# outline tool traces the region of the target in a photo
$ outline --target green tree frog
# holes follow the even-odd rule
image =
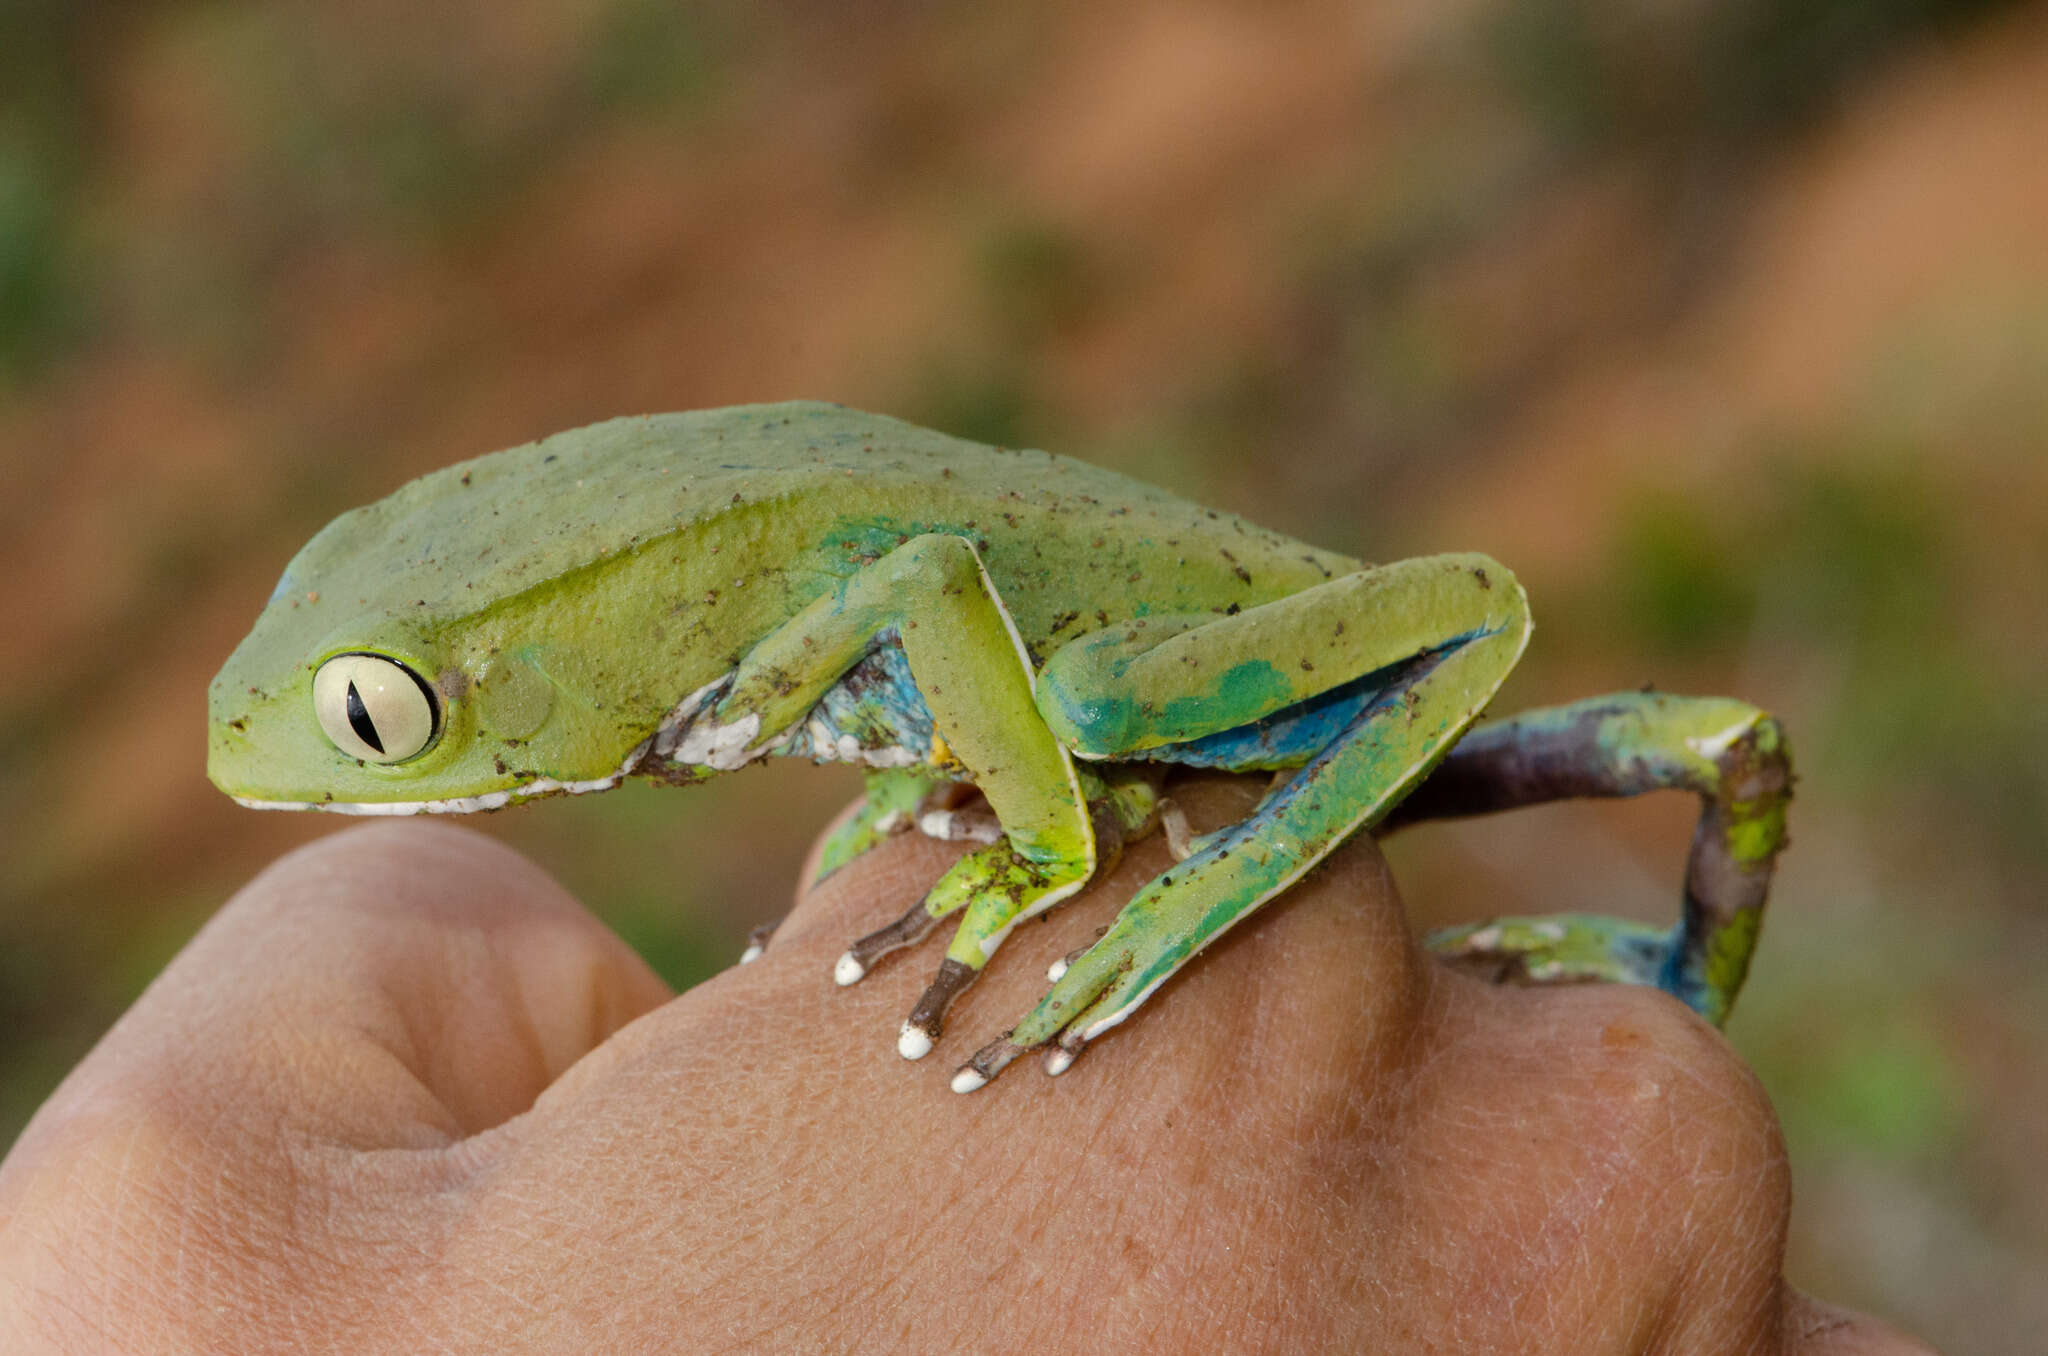
[[[984,446],[833,404],[796,402],[614,420],[444,468],[330,524],[301,551],[211,687],[209,774],[248,807],[368,814],[461,813],[613,788],[629,777],[690,784],[771,756],[847,762],[866,770],[866,797],[824,846],[821,875],[900,830],[973,844],[899,920],[852,943],[834,969],[842,986],[957,916],[943,962],[897,1034],[905,1058],[929,1053],[952,1000],[979,975],[1015,926],[1076,892],[1131,840],[1163,829],[1178,861],[1132,897],[1105,935],[1058,966],[1039,1005],[957,1068],[952,1087],[973,1092],[1028,1050],[1059,1074],[1201,950],[1359,831],[1564,798],[1683,788],[1704,801],[1674,929],[1583,915],[1489,921],[1434,934],[1428,944],[1456,963],[1519,982],[1621,981],[1660,986],[1718,1024],[1743,982],[1784,831],[1790,753],[1774,719],[1739,701],[1639,693],[1605,696],[1472,727],[1530,639],[1531,615],[1516,576],[1488,556],[1463,552],[1368,566],[1070,458]],[[1169,769],[1192,767],[1275,773],[1271,788],[1244,821],[1192,838],[1165,793]]]

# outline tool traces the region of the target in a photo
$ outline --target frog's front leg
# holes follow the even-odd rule
[[[1086,1043],[1122,1021],[1209,942],[1290,885],[1349,835],[1378,821],[1436,764],[1488,702],[1526,645],[1530,625],[1525,598],[1513,575],[1486,556],[1454,555],[1407,561],[1350,575],[1230,617],[1142,618],[1075,641],[1052,657],[1040,679],[1039,706],[1065,742],[1087,757],[1133,757],[1242,768],[1300,762],[1305,738],[1315,752],[1244,821],[1196,840],[1195,852],[1137,892],[1099,942],[1071,962],[1038,1006],[1011,1032],[982,1048],[954,1077],[955,1090],[972,1092],[1023,1051],[1050,1044],[1046,1070],[1062,1072]]]
[[[978,787],[1004,829],[1003,840],[964,856],[897,927],[906,934],[966,906],[969,914],[935,981],[904,1028],[899,1047],[912,1058],[928,1050],[948,1002],[974,978],[1014,925],[1082,888],[1095,868],[1095,837],[1076,767],[1036,709],[1033,666],[971,543],[959,536],[919,535],[848,577],[757,644],[718,690],[705,695],[710,709],[672,739],[714,766],[734,766],[773,749],[878,642],[894,637],[948,754]],[[851,951],[834,968],[838,983],[858,982],[868,963]]]

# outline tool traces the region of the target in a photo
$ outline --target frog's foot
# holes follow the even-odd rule
[[[1094,938],[1088,943],[1071,951],[1048,967],[1047,977],[1048,983],[1057,983],[1074,963],[1087,953],[1094,943],[1107,933],[1107,926],[1096,929]]]
[[[930,777],[917,769],[879,769],[867,774],[865,795],[827,832],[808,886],[812,889],[856,857],[915,826],[917,812],[931,792]],[[739,964],[749,964],[763,956],[779,924],[767,924],[750,930]],[[895,945],[908,945],[924,935],[922,931]],[[871,940],[865,937],[856,947]]]
[[[973,982],[1015,926],[1083,888],[1093,871],[1091,861],[1040,863],[1027,860],[1003,842],[968,853],[941,879],[919,909],[934,921],[964,908],[964,917],[932,982],[920,997],[899,1031],[898,1051],[906,1059],[918,1059],[929,1053],[942,1031],[946,1014],[957,997]]]
[[[1042,1068],[1054,1077],[1068,1070],[1087,1043],[1123,1020],[1185,959],[1172,945],[1148,945],[1116,924],[1098,943],[1054,965],[1057,975],[1049,992],[1017,1027],[983,1046],[955,1072],[950,1085],[957,1094],[978,1091],[1021,1055],[1042,1048]]]
[[[834,981],[843,987],[862,981],[880,958],[920,942],[944,919],[965,910],[966,914],[938,972],[900,1030],[899,1049],[907,1059],[922,1058],[940,1033],[947,1008],[972,982],[1014,926],[1078,890],[1090,876],[1089,862],[1036,863],[1015,852],[1006,840],[975,849],[958,860],[923,899],[896,920],[856,940],[834,964]]]
[[[1550,917],[1506,918],[1438,930],[1424,939],[1424,945],[1449,966],[1497,983],[1544,984],[1615,982],[1655,986],[1663,981],[1673,956],[1674,932],[1651,925],[1595,915],[1560,915]]]
[[[864,975],[876,957],[921,939],[938,920],[964,909],[964,917],[940,967],[899,1030],[898,1050],[907,1059],[921,1059],[940,1037],[949,1007],[979,976],[988,961],[1017,924],[1046,910],[1114,866],[1127,842],[1151,832],[1157,822],[1158,774],[1152,769],[1120,769],[1104,774],[1087,773],[1082,779],[1090,811],[1095,860],[1035,862],[1001,841],[967,854],[946,874],[921,904],[893,924],[856,943],[840,961],[839,981],[850,984]]]
[[[1625,692],[1500,720],[1466,737],[1385,827],[1583,796],[1628,796],[1660,789],[1682,789],[1700,796],[1702,807],[1685,871],[1680,925],[1668,934],[1620,921],[1585,917],[1515,920],[1452,930],[1432,938],[1432,946],[1460,964],[1528,983],[1606,978],[1655,985],[1681,999],[1715,1025],[1723,1023],[1743,982],[1758,935],[1777,855],[1786,844],[1785,817],[1793,782],[1789,746],[1776,720],[1753,706],[1727,699]]]
[[[1123,1021],[1203,947],[1280,890],[1298,873],[1264,849],[1258,835],[1308,786],[1269,801],[1253,817],[1200,837],[1205,845],[1139,890],[1095,943],[1053,966],[1052,987],[1020,1024],[982,1048],[957,1070],[951,1084],[956,1092],[976,1091],[1024,1052],[1044,1048],[1043,1068],[1050,1075],[1066,1072],[1086,1045]]]

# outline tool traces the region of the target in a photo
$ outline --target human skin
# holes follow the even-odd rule
[[[1139,844],[1097,888],[1012,938],[924,1065],[895,1055],[895,1018],[929,967],[898,962],[848,991],[828,979],[844,941],[894,916],[959,850],[906,834],[805,894],[764,958],[677,996],[534,865],[472,832],[413,821],[336,833],[278,862],[224,907],[53,1096],[0,1167],[0,1350],[35,1351],[1349,1351],[1910,1353],[1926,1347],[1793,1293],[1780,1279],[1790,1179],[1774,1117],[1754,1080],[1717,1034],[1668,996],[1637,988],[1499,989],[1441,969],[1416,948],[1377,848],[1356,843],[1198,961],[1141,1014],[1052,1081],[1024,1063],[972,1097],[948,1091],[949,1066],[1037,996],[1047,962],[1082,941],[1167,860],[1162,844]],[[1198,827],[1240,815],[1256,788],[1220,780],[1177,790]]]

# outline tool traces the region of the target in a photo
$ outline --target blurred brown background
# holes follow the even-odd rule
[[[2048,8],[1982,0],[1455,0],[1450,4],[818,5],[579,0],[555,5],[10,1],[0,11],[0,861],[0,1145],[211,910],[264,862],[336,821],[240,811],[203,778],[203,690],[295,548],[329,518],[434,465],[614,414],[813,395],[1097,460],[1368,559],[1471,546],[1501,555],[1530,585],[1540,630],[1500,709],[1634,685],[1743,694],[1787,717],[1802,771],[1790,856],[1732,1040],[1756,1065],[1783,1116],[1797,1175],[1791,1276],[1965,1352],[2037,1351],[2048,1320],[2048,711]],[[484,820],[546,863],[680,984],[727,962],[746,926],[781,911],[803,843],[855,788],[843,772],[779,766],[688,792],[625,791]],[[1551,810],[1404,836],[1390,846],[1418,923],[1563,906],[1669,917],[1693,807],[1677,801]]]

